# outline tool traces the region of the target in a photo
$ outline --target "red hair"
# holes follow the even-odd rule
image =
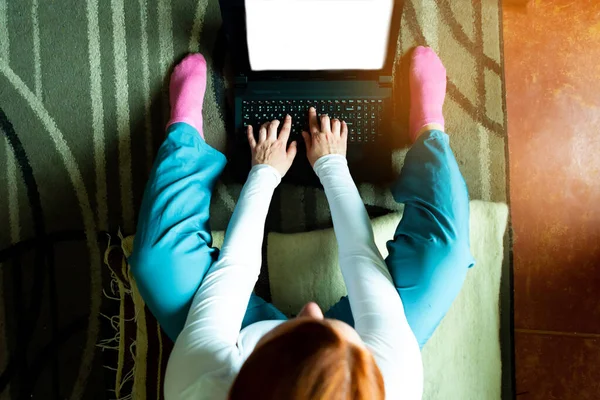
[[[244,363],[229,392],[229,399],[300,400],[317,399],[336,400],[385,399],[383,379],[372,355],[367,349],[344,339],[338,332],[329,325],[318,320],[308,320],[258,346]]]

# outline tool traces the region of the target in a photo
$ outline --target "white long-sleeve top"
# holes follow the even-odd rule
[[[229,389],[242,365],[262,336],[284,321],[262,321],[240,329],[249,299],[260,272],[264,224],[274,190],[281,181],[281,175],[273,168],[266,165],[253,166],[230,222],[218,260],[209,270],[193,300],[184,328],[178,337],[168,363],[165,381],[165,399],[226,399]],[[367,212],[349,172],[346,159],[338,154],[321,157],[315,164],[315,171],[323,184],[330,207],[338,244],[340,268],[346,285],[357,332],[374,357],[383,377],[387,399],[421,399],[423,387],[423,375],[421,355],[417,341],[405,317],[403,306],[384,261],[374,242],[373,232]]]

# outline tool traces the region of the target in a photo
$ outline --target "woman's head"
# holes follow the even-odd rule
[[[384,399],[383,379],[374,359],[354,329],[341,321],[324,319],[321,311],[315,303],[308,303],[297,317],[281,324],[263,337],[242,367],[230,390],[230,399],[288,399],[292,400],[311,399],[343,400],[350,399]]]

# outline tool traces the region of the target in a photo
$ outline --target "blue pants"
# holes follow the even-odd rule
[[[432,131],[421,134],[408,152],[399,178],[391,189],[395,200],[405,205],[403,216],[395,232],[393,240],[386,242],[389,254],[385,261],[402,301],[408,322],[422,348],[431,336],[447,312],[462,286],[468,269],[474,265],[469,242],[469,202],[467,188],[450,147],[448,135],[440,131]],[[326,313],[326,317],[342,320],[353,326],[354,322],[346,295]]]
[[[177,123],[168,127],[167,138],[160,148],[144,194],[133,251],[129,261],[141,295],[169,337],[175,340],[183,327],[191,301],[206,273],[218,256],[218,250],[212,247],[209,220],[209,207],[213,189],[226,163],[224,155],[207,145],[194,128],[184,123]],[[394,238],[388,244],[390,255],[386,261],[403,302],[408,320],[421,346],[427,341],[447,311],[461,287],[468,268],[474,264],[469,248],[468,196],[465,184],[448,144],[448,137],[444,132],[432,131],[422,135],[409,152],[400,178],[392,190],[396,201],[405,203],[405,211]],[[251,295],[242,328],[259,320],[287,319],[279,310],[256,295]],[[344,298],[326,313],[327,317],[340,319],[353,324],[348,298]]]

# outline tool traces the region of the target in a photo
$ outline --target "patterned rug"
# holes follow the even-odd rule
[[[119,312],[112,297],[113,276],[102,260],[110,240],[133,233],[144,187],[153,158],[161,142],[168,109],[165,86],[171,66],[189,51],[202,51],[211,66],[205,105],[204,128],[208,143],[225,150],[225,118],[228,101],[228,64],[220,31],[221,19],[217,0],[92,0],[80,1],[0,0],[0,181],[0,399],[41,398],[114,399],[115,355],[110,345]],[[395,73],[396,107],[402,122],[397,137],[406,138],[407,114],[406,53],[417,44],[428,44],[439,53],[447,68],[449,80],[445,114],[453,148],[473,199],[506,202],[505,114],[500,7],[499,0],[405,0],[402,9],[402,25]],[[269,231],[296,232],[329,226],[330,218],[322,190],[284,185],[275,195],[267,225]],[[225,229],[241,187],[223,181],[216,190],[211,211],[213,230]],[[373,216],[398,209],[386,188],[361,184],[360,191]],[[394,155],[396,168],[401,167],[406,148],[398,147]],[[268,279],[262,275],[257,289],[268,298]]]

